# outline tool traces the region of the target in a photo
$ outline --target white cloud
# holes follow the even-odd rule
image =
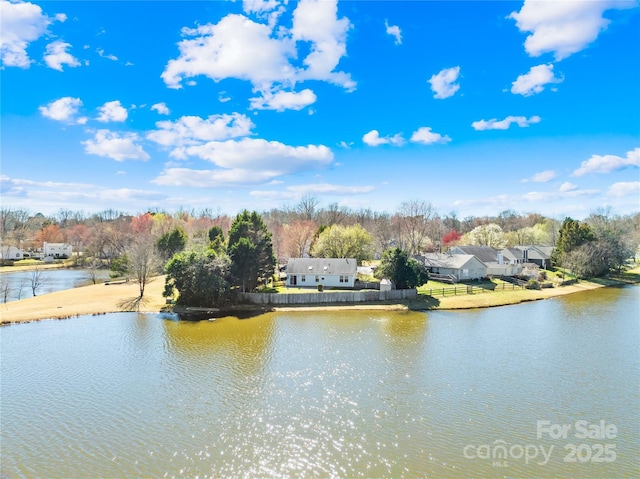
[[[138,135],[134,133],[124,133],[120,134],[104,129],[100,129],[95,133],[94,138],[81,143],[85,146],[85,153],[111,158],[117,161],[123,161],[127,159],[147,161],[150,157],[140,145],[136,144],[139,139]]]
[[[26,51],[28,45],[46,33],[48,25],[53,21],[43,13],[40,6],[27,2],[16,3],[3,0],[0,3],[1,16],[0,14],[0,54],[3,65],[24,68],[28,68],[31,62]]]
[[[266,25],[255,22],[242,15],[231,14],[225,17],[217,24],[206,24],[195,29],[183,28],[182,35],[186,38],[179,43],[180,55],[177,59],[170,60],[161,76],[169,88],[180,88],[181,79],[204,75],[217,82],[226,78],[235,78],[249,81],[258,89],[266,88],[275,82],[291,82],[295,75],[295,70],[289,63],[288,57],[295,57],[295,44],[291,40],[271,38],[271,28]]]
[[[433,132],[430,127],[421,127],[413,133],[410,139],[411,142],[424,144],[427,145],[437,143],[447,143],[451,141],[451,138],[447,135],[442,135],[438,133]]]
[[[184,116],[175,121],[160,121],[155,124],[158,129],[147,134],[147,139],[166,147],[173,147],[172,156],[179,158],[185,158],[184,146],[198,145],[211,141],[218,141],[241,137],[250,135],[254,125],[250,119],[245,115],[237,113],[232,114],[212,115],[205,119],[194,116]]]
[[[550,181],[555,178],[556,178],[557,174],[554,170],[546,170],[535,174],[530,178],[522,180],[522,182],[533,182],[544,183]]]
[[[130,209],[132,204],[141,201],[145,202],[166,199],[168,195],[155,191],[126,188],[107,188],[99,185],[83,183],[72,183],[45,181],[36,181],[25,179],[11,178],[0,174],[0,187],[3,195],[23,198],[25,203],[37,210],[46,209],[51,203],[51,197],[55,194],[57,207],[66,207],[73,208],[80,204],[88,208],[102,209],[106,203],[115,208]]]
[[[519,76],[512,84],[511,93],[526,96],[530,96],[542,92],[545,85],[555,83],[561,83],[563,78],[554,76],[554,64],[542,64],[533,67],[525,74]]]
[[[613,155],[606,155],[602,156],[598,155],[594,155],[588,160],[582,162],[580,167],[573,172],[572,175],[578,177],[590,173],[608,173],[628,167],[640,167],[640,148],[636,148],[626,153],[626,157],[621,157]]]
[[[608,196],[619,197],[627,196],[633,194],[637,195],[640,191],[640,180],[635,182],[620,182],[612,184],[609,189],[607,193]]]
[[[305,185],[298,185],[286,187],[285,189],[271,190],[255,190],[250,192],[250,195],[260,198],[267,199],[290,200],[299,198],[305,195],[333,195],[350,196],[354,195],[365,194],[375,190],[375,186],[354,186],[344,185],[322,184],[309,184]]]
[[[396,146],[402,146],[405,142],[404,138],[399,133],[393,136],[380,137],[378,130],[372,130],[365,134],[362,139],[364,143],[370,146],[377,146],[385,144],[388,144]]]
[[[213,141],[200,145],[186,147],[184,153],[189,156],[195,156],[211,162],[220,168],[240,168],[275,171],[280,171],[280,174],[288,173],[313,166],[327,166],[333,159],[333,154],[328,147],[321,145],[312,145],[296,147],[287,145],[280,142],[261,139],[244,138],[239,140]]]
[[[251,82],[254,90],[266,100],[253,99],[255,105],[269,106],[271,95],[283,100],[284,105],[293,99],[285,99],[285,93],[294,88],[297,82],[308,80],[326,81],[343,87],[350,91],[355,89],[355,84],[348,74],[335,70],[341,58],[346,55],[346,34],[351,25],[347,18],[337,19],[337,5],[335,0],[300,0],[294,9],[291,29],[275,25],[273,21],[268,24],[256,22],[243,15],[231,14],[223,18],[216,24],[203,25],[194,29],[182,28],[183,40],[178,43],[180,53],[179,57],[168,62],[161,76],[169,88],[181,88],[182,81],[199,75],[203,75],[217,82],[230,77]],[[244,8],[253,11],[261,11],[272,8],[270,3],[246,2]],[[306,90],[298,96],[293,103],[297,107],[302,99],[308,104],[311,92]],[[308,55],[298,61],[298,47]]]
[[[399,46],[402,42],[401,30],[400,29],[397,25],[389,25],[387,20],[385,18],[385,21],[386,33],[394,37],[395,39],[395,44]]]
[[[559,191],[563,193],[575,190],[578,188],[577,185],[573,184],[569,182],[565,182],[560,186]]]
[[[243,0],[243,11],[250,13],[257,13],[274,10],[280,5],[280,2],[276,0]]]
[[[539,123],[542,119],[538,116],[533,116],[527,119],[525,116],[509,116],[502,120],[493,119],[476,121],[472,123],[472,127],[476,130],[482,131],[487,130],[506,130],[514,123],[521,127],[527,127],[532,124]]]
[[[105,54],[105,53],[104,49],[96,49],[96,51],[100,57],[108,59],[112,61],[118,61],[118,57],[112,54]]]
[[[84,117],[77,117],[79,110],[82,105],[82,101],[78,98],[68,97],[64,97],[51,102],[45,106],[39,107],[39,110],[44,117],[63,122],[73,124],[85,124],[88,118]]]
[[[164,102],[160,102],[155,104],[151,106],[151,110],[155,110],[158,114],[165,115],[169,115],[170,111],[166,104]]]
[[[333,160],[333,152],[324,145],[313,145],[294,147],[275,141],[244,138],[240,140],[214,141],[199,145],[182,148],[185,157],[194,156],[213,163],[217,168],[212,170],[196,170],[188,168],[168,168],[152,182],[165,185],[207,187],[219,185],[245,185],[265,183],[281,176],[305,170],[328,166]]]
[[[602,16],[606,10],[613,9],[632,8],[638,4],[634,2],[610,0],[588,1],[549,1],[525,0],[523,5],[519,12],[512,12],[508,17],[515,20],[518,28],[521,32],[530,32],[525,41],[525,49],[530,56],[537,57],[544,53],[554,53],[555,61],[559,61],[585,48],[597,38],[610,22]]]
[[[275,110],[280,112],[286,110],[300,110],[309,105],[315,103],[317,98],[314,92],[309,89],[305,89],[299,92],[279,91],[274,93],[270,92],[263,92],[262,96],[250,99],[251,104],[250,109]]]
[[[117,100],[115,101],[106,102],[102,107],[98,107],[99,115],[96,119],[101,122],[123,122],[128,118],[128,113],[126,109],[121,105],[120,101]]]
[[[46,53],[43,58],[46,64],[51,68],[59,71],[63,71],[63,65],[67,65],[71,67],[76,67],[80,66],[80,62],[74,57],[66,51],[71,45],[62,41],[58,40],[51,43],[46,46]]]
[[[434,98],[443,99],[453,96],[459,89],[460,85],[455,83],[458,79],[460,71],[460,66],[450,68],[446,68],[431,77],[427,82],[431,84],[431,88],[434,93]]]
[[[337,19],[337,0],[301,0],[293,13],[293,27],[291,31],[293,40],[297,42],[302,41],[309,42],[310,52],[303,62],[307,68],[298,73],[299,78],[305,80],[323,80],[343,87],[349,91],[354,90],[356,85],[349,75],[343,72],[334,72],[341,58],[346,55],[346,35],[351,26],[349,19],[345,17]]]

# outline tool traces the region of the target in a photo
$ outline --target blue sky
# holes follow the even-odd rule
[[[212,210],[233,215],[245,208],[260,211],[297,203],[305,194],[319,198],[320,203],[393,212],[404,200],[429,200],[441,215],[456,211],[458,217],[494,215],[506,209],[580,219],[603,205],[622,215],[640,210],[640,13],[638,1],[506,2],[268,1],[2,2],[1,141],[2,205],[51,214],[62,208],[90,212],[111,208],[136,213],[150,208]]]

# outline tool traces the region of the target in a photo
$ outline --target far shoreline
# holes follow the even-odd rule
[[[596,282],[583,280],[575,284],[539,290],[520,290],[504,292],[490,292],[438,298],[423,295],[414,300],[372,303],[326,305],[328,304],[279,306],[239,305],[222,310],[214,308],[190,308],[168,305],[162,294],[164,287],[164,276],[154,278],[147,286],[139,313],[157,313],[166,312],[204,314],[210,313],[219,316],[234,316],[250,313],[258,313],[296,311],[344,311],[348,310],[395,311],[450,311],[497,307],[547,299],[605,287],[622,286],[637,283],[632,281],[607,280]],[[138,285],[134,282],[116,284],[98,284],[75,288],[11,302],[0,304],[0,326],[34,321],[64,319],[86,315],[101,315],[120,312],[132,312],[130,308],[123,307],[123,303],[130,301],[138,296]],[[640,273],[640,266],[629,272]]]

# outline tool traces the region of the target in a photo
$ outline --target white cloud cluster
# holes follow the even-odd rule
[[[43,116],[54,120],[72,124],[84,124],[88,121],[87,117],[77,117],[78,113],[82,105],[82,101],[78,98],[68,97],[64,97],[51,102],[44,106],[39,107],[39,110]]]
[[[51,19],[43,13],[40,6],[26,2],[17,3],[1,0],[0,5],[1,12],[0,19],[0,50],[2,63],[6,66],[28,68],[31,62],[26,50],[29,44],[42,36],[46,31]]]
[[[105,54],[105,53],[104,49],[97,48],[96,51],[100,57],[108,59],[112,61],[118,61],[118,57],[112,54]]]
[[[451,141],[451,138],[447,135],[442,135],[438,133],[433,132],[430,127],[422,127],[415,131],[412,135],[410,141],[415,143],[419,143],[427,145],[431,144],[440,143],[447,143]]]
[[[518,28],[521,32],[530,32],[524,43],[526,52],[533,57],[537,57],[545,53],[553,53],[557,62],[573,54],[582,50],[597,39],[598,35],[607,27],[610,21],[602,16],[605,10],[629,8],[636,6],[636,2],[612,0],[541,1],[537,0],[525,0],[523,5],[519,12],[512,12],[508,17],[515,20]]]
[[[46,64],[51,68],[59,71],[63,71],[63,65],[67,65],[70,67],[79,67],[81,63],[66,50],[71,47],[71,44],[58,40],[47,45],[46,49],[46,53],[43,58]]]
[[[385,20],[385,23],[386,33],[394,37],[395,39],[395,44],[398,45],[402,44],[402,37],[400,28],[396,25],[389,25],[387,20]]]
[[[459,90],[460,86],[457,82],[460,72],[460,66],[450,68],[446,68],[435,74],[428,80],[434,93],[434,98],[439,99],[445,99],[454,95]]]
[[[636,181],[634,182],[619,182],[612,184],[607,192],[608,196],[616,197],[620,197],[632,195],[638,195],[640,192],[640,181]]]
[[[250,99],[250,108],[254,109],[282,111],[287,110],[300,110],[309,105],[313,104],[317,99],[315,93],[309,89],[305,89],[299,92],[287,91],[277,91],[274,93],[264,91],[262,96]]]
[[[177,186],[208,187],[233,184],[238,185],[257,184],[271,181],[278,177],[303,170],[327,166],[333,161],[333,154],[330,149],[322,145],[313,145],[294,147],[275,141],[259,139],[244,138],[240,140],[214,141],[200,145],[187,147],[182,150],[186,156],[195,156],[211,162],[219,168],[212,170],[196,170],[188,168],[168,168],[152,182],[159,184]]]
[[[628,167],[640,167],[640,148],[636,148],[626,153],[626,157],[621,157],[613,155],[594,155],[589,159],[582,162],[580,168],[576,169],[572,174],[572,176],[580,177],[589,173],[608,173]]]
[[[175,121],[160,121],[156,123],[157,129],[147,134],[147,139],[166,147],[172,148],[172,156],[183,159],[187,157],[183,147],[188,146],[200,145],[210,141],[221,141],[250,135],[254,124],[246,115],[235,113],[231,114],[212,115],[205,119],[194,116],[184,116]]]
[[[140,139],[138,135],[134,133],[121,133],[121,134],[104,129],[100,129],[95,132],[93,139],[82,142],[85,147],[85,153],[110,158],[120,162],[129,159],[147,161],[150,157],[143,149],[141,145],[137,144]]]
[[[554,170],[546,170],[535,174],[530,178],[521,181],[525,182],[529,182],[529,181],[533,182],[544,183],[550,181],[555,178],[556,178],[557,174]]]
[[[346,36],[351,24],[347,18],[337,18],[337,0],[300,0],[293,12],[292,28],[288,29],[272,21],[268,24],[256,22],[243,15],[231,14],[224,17],[216,24],[207,24],[194,29],[183,28],[182,33],[184,38],[178,45],[180,52],[179,57],[168,62],[161,76],[169,88],[180,88],[182,80],[200,75],[207,76],[216,82],[228,78],[234,78],[251,82],[255,91],[265,99],[253,98],[252,103],[255,108],[270,109],[286,108],[290,105],[299,110],[313,98],[308,92],[295,93],[296,83],[307,80],[318,80],[333,83],[350,91],[355,89],[355,83],[348,74],[335,70],[339,62],[346,53]],[[249,1],[244,3],[245,11],[262,12],[275,8],[278,3]],[[298,56],[298,44],[305,45],[300,49],[308,52],[301,65],[292,63]],[[285,92],[291,95],[283,96]]]
[[[276,141],[268,141],[264,139],[250,138],[254,124],[246,115],[234,113],[232,114],[212,115],[205,119],[193,116],[186,116],[174,121],[161,121],[156,123],[157,129],[147,134],[147,139],[171,149],[170,157],[180,160],[198,158],[215,165],[216,169],[204,169],[178,168],[171,165],[153,182],[164,185],[204,187],[226,185],[258,184],[273,180],[280,176],[304,170],[328,166],[333,160],[333,153],[328,147],[321,145],[292,146]]]
[[[170,111],[166,104],[167,103],[161,102],[159,103],[154,104],[149,108],[153,111],[155,110],[158,114],[165,115],[169,115]]]
[[[527,119],[525,116],[508,116],[502,120],[495,119],[474,121],[471,126],[476,130],[480,131],[489,130],[506,130],[514,123],[521,127],[527,127],[532,124],[539,123],[542,119],[538,116],[533,116]]]
[[[362,140],[366,144],[370,146],[377,146],[387,144],[398,146],[405,144],[405,141],[401,134],[399,133],[393,136],[380,137],[379,130],[371,130],[363,136]]]
[[[418,143],[426,145],[438,143],[447,143],[451,141],[451,138],[447,135],[443,135],[433,132],[431,127],[421,127],[413,133],[410,138],[410,141],[414,143]],[[391,136],[380,137],[379,130],[371,130],[363,136],[362,141],[369,146],[378,146],[386,144],[397,146],[403,146],[406,142],[401,133]]]
[[[56,205],[67,208],[75,208],[78,204],[98,210],[108,204],[116,208],[129,209],[131,205],[140,201],[144,202],[166,200],[167,195],[156,191],[134,189],[130,188],[109,188],[94,184],[71,182],[37,181],[25,179],[13,178],[0,174],[0,188],[3,196],[19,197],[23,199],[23,203],[38,210],[50,205],[52,195],[56,196]]]
[[[547,84],[559,83],[565,80],[561,77],[556,77],[554,73],[554,64],[542,64],[533,67],[525,74],[519,76],[512,84],[511,93],[526,96],[530,96],[542,92]]]
[[[96,119],[101,122],[123,122],[127,119],[128,115],[127,109],[121,105],[120,101],[117,100],[104,103],[104,106],[98,107],[99,115]]]
[[[283,189],[273,190],[255,190],[250,192],[251,196],[265,199],[290,200],[300,198],[306,195],[336,195],[347,196],[365,194],[373,191],[377,188],[371,185],[359,186],[339,185],[323,183],[313,183],[315,184],[295,185],[289,186]]]

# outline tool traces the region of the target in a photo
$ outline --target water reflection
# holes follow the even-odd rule
[[[640,364],[638,303],[640,288],[627,288],[489,310],[421,313],[352,311],[271,313],[242,320],[226,316],[215,321],[179,322],[172,316],[128,313],[0,327],[2,386],[1,390],[2,477],[87,477],[153,477],[421,477],[452,478],[491,477],[637,477],[640,421]],[[544,419],[566,425],[582,419],[616,424],[620,434],[615,438],[617,461],[609,463],[564,463],[566,440],[536,439],[536,421]],[[465,458],[464,447],[495,443],[554,445],[555,452],[546,466],[514,460],[497,467],[489,460]]]

